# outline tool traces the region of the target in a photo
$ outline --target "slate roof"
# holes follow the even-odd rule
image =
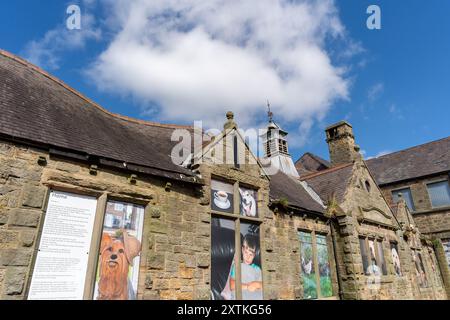
[[[301,176],[300,179],[307,182],[310,187],[321,197],[323,201],[327,201],[331,198],[334,192],[337,202],[342,203],[344,200],[344,195],[351,177],[353,168],[353,163],[340,165],[335,167],[307,175]]]
[[[328,161],[314,154],[308,152],[303,155],[303,156],[299,158],[295,164],[295,166],[299,174],[299,175],[303,175],[323,170],[327,169],[331,167],[331,163]]]
[[[281,172],[277,172],[279,173],[270,176],[270,198],[273,200],[279,200],[285,197],[288,201],[289,205],[308,211],[322,214],[325,213],[325,209],[317,202],[313,199],[310,195],[296,179],[285,174]]]
[[[450,172],[450,136],[443,139],[424,144],[366,161],[369,169],[374,176],[379,185],[384,185],[406,180],[432,175],[445,172]]]
[[[0,50],[0,135],[4,138],[32,142],[50,148],[55,148],[63,150],[72,150],[85,155],[124,162],[140,171],[174,178],[193,177],[192,172],[172,162],[170,156],[172,148],[177,142],[172,142],[170,138],[174,129],[185,129],[192,130],[192,127],[184,126],[167,125],[137,120],[113,114],[109,112],[55,78],[33,65],[9,53]]]

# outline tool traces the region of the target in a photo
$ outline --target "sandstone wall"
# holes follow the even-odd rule
[[[209,278],[210,220],[208,211],[201,205],[198,190],[191,185],[172,184],[172,188],[168,189],[165,180],[139,176],[135,184],[129,183],[129,174],[99,168],[97,175],[90,174],[89,166],[53,157],[37,149],[18,146],[2,142],[0,146],[0,290],[2,299],[23,299],[30,280],[31,265],[36,249],[36,240],[40,227],[48,189],[53,188],[58,190],[96,196],[104,196],[127,202],[145,205],[145,212],[138,298],[153,299],[209,299]],[[44,157],[48,160],[46,165],[37,164],[39,157]]]
[[[428,234],[432,234],[442,239],[450,239],[450,207],[440,208],[433,208],[429,196],[426,185],[428,183],[439,181],[448,180],[448,173],[427,178],[420,179],[389,185],[382,188],[384,196],[385,196],[389,204],[393,204],[392,190],[393,191],[409,187],[412,195],[415,211],[413,212],[414,218],[422,233]]]

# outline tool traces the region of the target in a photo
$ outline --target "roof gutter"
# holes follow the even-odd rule
[[[180,172],[169,171],[157,168],[128,163],[121,161],[109,159],[99,156],[89,154],[42,143],[9,135],[0,133],[0,139],[5,141],[45,150],[51,155],[67,158],[79,161],[91,163],[93,162],[98,163],[107,167],[112,167],[117,169],[150,175],[177,181],[199,185],[205,185],[202,179],[194,175],[187,175]]]
[[[326,221],[330,219],[329,217],[322,213],[314,211],[304,208],[292,205],[288,205],[286,206],[282,204],[280,200],[278,200],[270,199],[269,203],[269,207],[274,206],[281,207],[289,211],[288,209],[290,209],[298,213],[303,213],[304,215],[308,215],[313,216],[316,218],[320,218],[321,220]]]

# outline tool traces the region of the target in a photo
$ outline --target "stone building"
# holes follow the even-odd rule
[[[88,256],[73,262],[80,268],[81,279],[74,278],[68,288],[67,282],[55,283],[44,280],[60,270],[46,271],[44,263],[56,265],[51,256],[42,256],[38,274],[41,278],[34,287],[33,297],[44,297],[49,294],[59,298],[94,298],[97,264],[102,236],[103,222],[108,203],[118,203],[118,209],[125,211],[120,227],[124,228],[128,208],[141,210],[140,219],[143,223],[134,236],[141,241],[140,262],[133,272],[138,276],[136,293],[138,299],[172,298],[185,299],[209,299],[210,216],[207,208],[200,203],[203,184],[192,171],[172,163],[170,155],[175,143],[171,141],[172,132],[176,129],[192,131],[190,127],[173,126],[134,120],[112,114],[41,70],[10,54],[2,53],[0,57],[0,238],[0,286],[2,299],[20,299],[29,298],[30,287],[39,257],[39,252],[50,253],[61,250],[56,242],[82,241],[81,234],[91,236],[78,246],[89,252]],[[69,216],[65,220],[53,214],[50,221],[48,236],[44,232],[51,203],[53,213],[57,212],[66,202],[58,203],[58,196],[84,203],[88,201],[93,202],[89,210],[77,207],[85,216],[88,211],[93,220],[88,224]],[[72,252],[57,259],[64,263],[79,252]],[[76,223],[78,234],[67,236]]]
[[[338,127],[337,133],[327,132],[333,157],[329,170],[326,160],[315,166],[318,157],[308,155],[303,170],[297,171],[289,155],[285,131],[278,137],[273,130],[282,130],[269,122],[266,141],[277,137],[276,143],[269,143],[264,157],[260,160],[253,154],[230,112],[220,134],[203,144],[204,134],[189,126],[170,125],[137,120],[112,114],[52,76],[18,57],[0,51],[0,299],[354,299],[445,299],[449,275],[442,267],[443,248],[419,232],[403,200],[391,210],[363,160],[358,157],[354,141],[336,142],[342,128],[346,138],[354,139],[348,127]],[[177,137],[195,141],[200,133],[200,144],[184,144]],[[343,155],[338,155],[341,147],[346,148]]]
[[[446,297],[445,287],[442,281],[433,278],[428,282],[420,282],[412,262],[420,259],[419,275],[433,275],[437,269],[435,255],[431,242],[421,238],[420,231],[414,234],[417,241],[405,241],[406,227],[415,226],[414,220],[406,218],[407,214],[398,208],[394,212],[388,204],[366,164],[363,160],[355,143],[352,128],[347,122],[341,122],[326,129],[327,141],[329,145],[331,162],[329,168],[324,168],[328,163],[316,156],[306,155],[296,165],[305,172],[299,177],[315,190],[326,203],[329,215],[336,217],[338,252],[336,260],[339,270],[343,299],[370,299],[403,298],[418,299],[422,298],[435,299],[442,299]],[[379,272],[380,277],[373,280],[373,268]],[[312,170],[318,167],[322,170]]]
[[[369,167],[373,173],[389,204],[395,204],[400,197],[405,200],[421,232],[441,240],[444,246],[448,263],[450,266],[450,137],[442,139],[366,161]]]

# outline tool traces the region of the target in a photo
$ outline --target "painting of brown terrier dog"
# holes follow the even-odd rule
[[[101,242],[100,255],[100,277],[98,283],[98,300],[127,300],[131,298],[129,293],[131,284],[128,278],[129,266],[133,264],[133,259],[138,256],[141,250],[141,242],[133,236],[128,235],[126,231],[122,230],[122,239],[118,238],[113,238],[109,233],[103,233]]]

